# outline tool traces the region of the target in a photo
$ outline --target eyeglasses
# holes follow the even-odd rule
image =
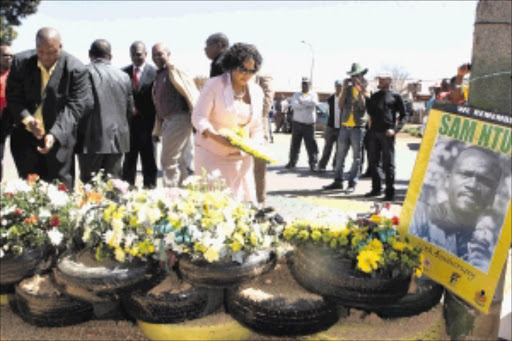
[[[250,74],[252,75],[256,73],[257,71],[257,69],[249,69],[243,66],[238,66],[237,69],[237,71],[245,75]]]

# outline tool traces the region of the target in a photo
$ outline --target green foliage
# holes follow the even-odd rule
[[[25,18],[28,15],[36,13],[41,0],[4,0],[0,2],[0,43],[10,45],[17,36],[17,33],[13,26],[17,26],[21,25],[21,19]]]

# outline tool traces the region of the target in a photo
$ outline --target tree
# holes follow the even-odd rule
[[[0,39],[1,43],[10,45],[13,40],[17,37],[17,33],[13,26],[21,26],[21,19],[25,18],[26,16],[37,12],[37,8],[41,0],[4,0],[0,2]]]
[[[392,85],[395,91],[399,93],[405,92],[407,90],[407,86],[406,81],[410,75],[408,71],[403,66],[399,65],[385,65],[381,67],[381,71],[386,71],[392,73]]]

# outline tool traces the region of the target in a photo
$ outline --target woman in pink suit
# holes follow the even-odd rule
[[[217,169],[221,171],[221,176],[231,190],[234,198],[239,201],[249,201],[256,203],[252,156],[246,154],[231,145],[226,138],[218,132],[222,129],[228,129],[236,132],[241,127],[247,132],[252,143],[263,143],[264,136],[262,122],[263,92],[258,85],[250,81],[261,66],[262,58],[254,45],[238,43],[232,46],[225,54],[222,63],[225,73],[216,77],[209,79],[202,90],[192,115],[192,123],[197,131],[195,139],[195,172],[200,175],[203,167],[209,174]]]

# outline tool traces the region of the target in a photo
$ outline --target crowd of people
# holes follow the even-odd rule
[[[1,143],[0,150],[3,155],[5,138],[10,133],[11,151],[19,176],[24,179],[30,174],[37,174],[45,181],[59,180],[71,189],[74,185],[75,155],[80,169],[80,180],[87,184],[97,172],[135,184],[137,161],[141,159],[144,188],[155,188],[157,181],[155,142],[161,142],[161,165],[164,187],[181,187],[186,177],[194,173],[219,170],[236,199],[263,204],[266,192],[265,185],[266,163],[250,156],[233,147],[225,135],[219,132],[224,129],[240,132],[254,144],[263,144],[269,133],[268,116],[273,98],[272,77],[259,73],[255,82],[249,82],[260,69],[263,59],[255,46],[241,42],[230,46],[228,38],[222,33],[212,34],[206,41],[205,54],[211,60],[210,77],[201,92],[192,78],[171,62],[170,49],[163,43],[153,44],[151,56],[156,68],[146,62],[147,52],[144,42],[136,41],[129,48],[132,64],[122,69],[111,66],[111,44],[104,39],[97,39],[90,45],[89,54],[90,64],[84,65],[76,58],[63,50],[59,32],[48,26],[37,31],[35,49],[13,55],[10,46],[1,45],[2,116]]]
[[[333,157],[334,181],[330,184],[323,187],[324,190],[344,190],[344,181],[348,181],[345,193],[350,194],[354,192],[358,183],[362,168],[364,152],[366,148],[369,167],[367,173],[372,177],[372,190],[364,196],[375,197],[382,194],[381,179],[385,177],[385,201],[393,201],[395,194],[394,184],[395,172],[395,136],[405,124],[406,115],[404,102],[400,94],[392,90],[392,75],[388,71],[378,75],[379,90],[371,95],[367,90],[368,82],[364,77],[368,70],[357,63],[353,63],[346,79],[334,81],[335,93],[328,98],[329,113],[324,133],[325,142],[322,154],[319,161],[319,152],[315,136],[316,108],[318,101],[318,95],[310,90],[310,81],[305,77],[302,81],[302,91],[295,93],[290,101],[290,106],[293,110],[289,162],[285,165],[285,169],[294,169],[297,163],[302,139],[304,140],[308,155],[309,165],[312,172],[325,172],[334,146],[336,150]],[[280,129],[285,119],[283,112],[284,105],[281,98],[280,110],[277,110],[276,133]],[[350,149],[352,153],[352,162],[348,174],[345,173],[345,161]]]

